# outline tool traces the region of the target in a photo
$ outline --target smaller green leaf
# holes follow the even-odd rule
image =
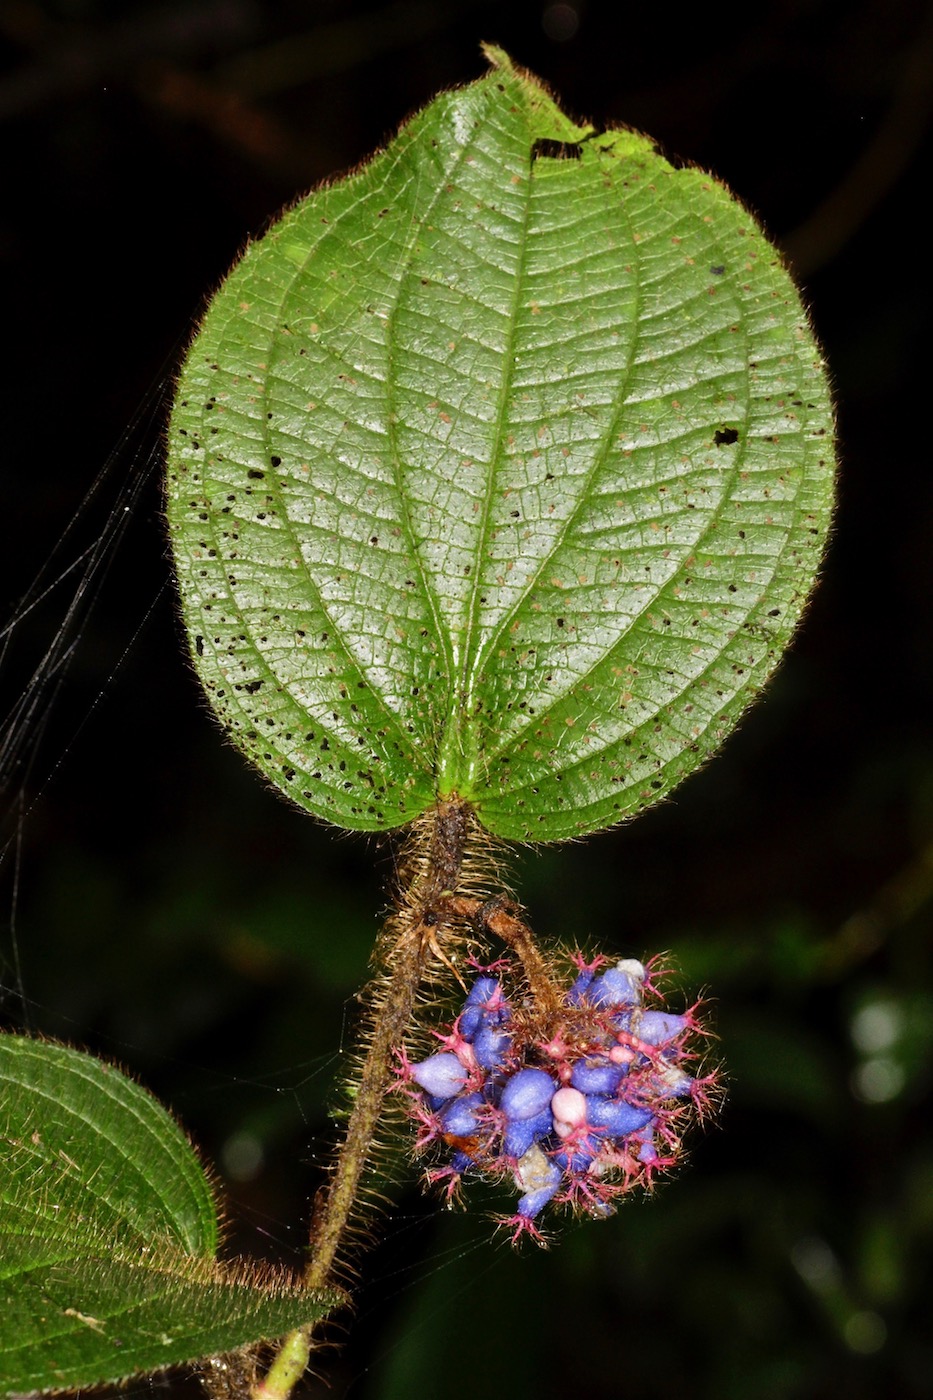
[[[176,1122],[150,1095],[115,1068],[88,1055],[58,1045],[7,1035],[0,1037],[0,1148],[5,1162],[0,1191],[0,1393],[81,1388],[192,1361],[271,1338],[314,1320],[342,1301],[337,1292],[312,1292],[248,1266],[221,1267],[216,1260],[219,1230],[212,1188],[196,1155]]]

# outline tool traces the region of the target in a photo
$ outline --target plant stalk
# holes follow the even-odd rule
[[[458,895],[447,902],[450,913],[469,920],[479,929],[491,932],[513,949],[521,964],[538,1013],[546,1020],[556,1017],[562,1006],[562,993],[552,979],[530,929],[518,915],[517,907],[501,896],[485,902]]]
[[[385,1097],[393,1082],[392,1051],[403,1043],[430,955],[437,952],[437,935],[443,925],[460,916],[453,897],[460,875],[471,819],[467,806],[455,798],[439,804],[430,817],[430,827],[416,831],[407,866],[408,878],[396,912],[388,919],[380,944],[388,976],[371,998],[376,1009],[370,1021],[370,1038],[346,1130],[329,1182],[319,1190],[312,1214],[310,1258],[303,1278],[309,1291],[333,1287],[342,1244],[356,1203],[360,1179],[370,1159]],[[306,1368],[313,1347],[316,1323],[289,1333],[280,1344],[266,1376],[251,1389],[252,1400],[286,1400]]]

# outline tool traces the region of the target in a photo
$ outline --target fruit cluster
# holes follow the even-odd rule
[[[509,998],[491,968],[476,979],[453,1026],[436,1033],[443,1048],[415,1064],[402,1051],[400,1077],[421,1130],[418,1148],[441,1142],[452,1151],[448,1163],[428,1173],[429,1179],[444,1182],[453,1196],[465,1174],[512,1179],[521,1194],[515,1214],[504,1220],[516,1238],[524,1232],[540,1238],[536,1217],[549,1202],[566,1203],[598,1216],[612,1213],[616,1199],[638,1182],[649,1186],[657,1173],[672,1166],[679,1156],[681,1123],[691,1104],[701,1109],[706,1105],[712,1078],[694,1075],[695,1009],[679,1015],[664,1009],[648,968],[638,961],[577,960],[578,975],[561,999],[559,1012],[542,1020],[532,1009]]]

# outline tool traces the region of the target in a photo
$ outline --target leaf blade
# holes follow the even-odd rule
[[[186,1362],[276,1336],[321,1315],[340,1300],[336,1293],[307,1293],[294,1284],[243,1265],[225,1270],[216,1263],[217,1215],[210,1184],[184,1134],[152,1097],[113,1067],[67,1047],[0,1034],[0,1139],[5,1161],[0,1198],[0,1391],[12,1395],[38,1389],[74,1389]]]
[[[205,395],[218,371],[229,380],[237,345],[224,335],[261,285],[266,338],[254,356],[263,374],[265,464],[276,478],[267,504],[293,524],[293,551],[346,642],[341,653],[323,622],[290,647],[283,610],[300,611],[301,589],[272,563],[257,613],[264,643],[277,623],[271,701],[255,702],[237,578],[219,560],[213,574],[224,617],[211,658],[198,664],[212,696],[242,668],[247,694],[224,694],[217,706],[239,742],[273,781],[311,811],[355,828],[399,825],[452,791],[473,803],[482,822],[503,837],[554,839],[607,826],[659,798],[715,749],[778,662],[814,578],[832,504],[832,413],[818,352],[790,279],[746,212],[703,172],[673,169],[643,137],[572,124],[537,84],[496,51],[489,77],[434,101],[362,172],[303,201],[231,275],[194,346],[184,381]],[[191,631],[200,636],[204,589],[191,589],[191,518],[182,501],[189,480],[209,521],[223,479],[258,559],[269,542],[239,498],[244,475],[224,477],[206,448],[196,460],[177,450],[168,506]],[[204,433],[211,405],[189,420],[189,396],[176,411],[175,434]],[[242,449],[221,429],[222,460]],[[294,274],[283,275],[278,245],[288,245]],[[301,740],[302,715],[316,724]]]
[[[0,1079],[4,1136],[16,1144],[17,1157],[27,1159],[17,1170],[47,1177],[55,1171],[93,1198],[95,1215],[102,1224],[121,1224],[136,1235],[160,1233],[168,1243],[192,1255],[212,1256],[218,1244],[216,1213],[210,1186],[183,1132],[154,1099],[113,1066],[65,1046],[3,1034],[0,1038]],[[83,1153],[94,1153],[93,1165],[85,1164]]]

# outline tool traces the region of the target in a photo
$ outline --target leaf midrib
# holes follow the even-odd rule
[[[444,182],[438,180],[435,191],[414,229],[404,262],[404,270],[399,269],[391,311],[386,321],[386,382],[384,386],[389,455],[407,542],[411,551],[434,624],[434,629],[446,663],[447,691],[445,701],[448,717],[454,713],[457,684],[454,677],[453,640],[449,629],[444,625],[439,596],[424,563],[419,545],[415,537],[407,493],[404,488],[396,418],[393,410],[396,402],[395,380],[392,370],[396,357],[394,353],[397,315],[404,286],[411,272],[416,247],[425,225],[436,207],[444,190],[476,144],[475,136],[459,148],[456,159],[446,168]],[[435,777],[440,766],[440,751],[443,741],[443,730],[437,735],[434,757]]]
[[[487,548],[492,510],[501,463],[503,438],[515,367],[514,347],[525,276],[528,245],[528,231],[533,193],[531,115],[525,102],[525,120],[527,151],[527,168],[520,240],[508,317],[508,329],[504,349],[505,369],[501,379],[492,433],[487,486],[484,498],[468,603],[463,615],[463,651],[453,701],[462,696],[460,703],[451,703],[447,730],[456,753],[466,752],[465,741],[473,709],[476,684],[481,672],[482,637],[476,649],[476,660],[471,664],[474,634],[478,629],[477,617],[482,576],[482,564]],[[472,784],[477,756],[475,742],[467,754],[467,767],[463,777],[467,789]]]

